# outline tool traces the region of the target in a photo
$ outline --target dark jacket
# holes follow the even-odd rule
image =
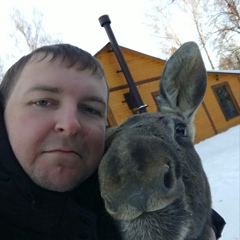
[[[96,219],[95,215],[85,210],[79,206],[71,195],[73,193],[59,193],[46,190],[39,187],[30,180],[18,163],[12,151],[9,143],[4,125],[2,108],[0,111],[0,240],[13,240],[18,239],[23,240],[27,239],[32,240],[69,239],[73,240],[82,239],[97,239],[96,235]]]
[[[106,212],[100,194],[98,183],[97,171],[78,188],[72,192],[64,193],[60,193],[46,190],[39,187],[33,183],[23,170],[16,159],[12,151],[7,135],[3,118],[3,111],[0,100],[0,240],[80,240],[89,239],[93,240],[97,239],[102,240],[122,240],[113,221]],[[213,212],[213,219],[215,219],[215,224],[216,234],[220,235],[225,222],[216,212]]]

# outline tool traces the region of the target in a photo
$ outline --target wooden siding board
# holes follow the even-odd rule
[[[202,104],[197,111],[194,123],[195,125],[195,129],[196,133],[195,140],[194,142],[197,143],[202,140],[213,136],[215,135],[215,132],[210,120]]]

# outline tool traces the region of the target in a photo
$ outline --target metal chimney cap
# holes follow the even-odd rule
[[[98,19],[100,23],[100,24],[103,28],[104,24],[109,23],[110,25],[111,21],[108,15],[101,15],[103,16],[99,17],[99,19]]]

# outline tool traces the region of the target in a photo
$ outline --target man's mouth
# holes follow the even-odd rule
[[[56,149],[47,151],[45,151],[49,153],[53,153],[68,154],[74,154],[80,157],[82,156],[77,152],[73,150],[63,149]]]

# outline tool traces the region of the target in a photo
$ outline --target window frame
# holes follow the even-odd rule
[[[240,115],[240,110],[236,100],[230,86],[228,82],[227,81],[222,83],[221,83],[211,86],[212,88],[212,90],[216,98],[222,112],[226,120],[227,121],[228,121],[237,117]],[[237,114],[236,115],[232,117],[228,117],[225,112],[218,95],[216,91],[216,89],[220,88],[221,87],[225,87],[227,92],[229,95],[231,101],[236,110]]]

